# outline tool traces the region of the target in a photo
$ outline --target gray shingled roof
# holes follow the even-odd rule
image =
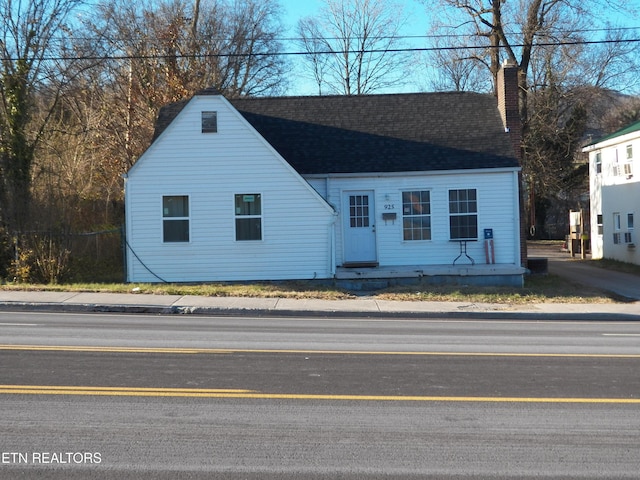
[[[494,96],[466,92],[381,95],[249,98],[230,100],[232,104],[261,135],[301,174],[421,171],[513,167],[519,166],[508,136],[505,132]],[[162,132],[185,105],[186,101],[164,107],[160,112],[154,139]]]

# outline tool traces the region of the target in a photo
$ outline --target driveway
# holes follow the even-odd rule
[[[579,255],[572,257],[570,253],[562,251],[556,246],[529,244],[528,251],[528,257],[543,257],[548,259],[548,267],[549,273],[566,279],[574,283],[608,291],[632,301],[640,301],[640,276],[632,274],[614,271],[595,266],[588,255],[586,260],[581,260]]]

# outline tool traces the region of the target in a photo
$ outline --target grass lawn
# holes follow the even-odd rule
[[[409,301],[445,301],[512,304],[541,303],[547,302],[564,303],[615,303],[616,299],[599,290],[585,288],[552,275],[543,276],[526,276],[524,288],[506,287],[494,287],[423,285],[402,286],[367,293],[366,295],[377,299]],[[355,298],[362,296],[362,292],[351,292],[332,286],[325,286],[309,281],[297,281],[293,282],[265,282],[242,284],[237,283],[229,284],[220,283],[212,284],[95,284],[87,283],[50,285],[0,284],[0,290],[63,291],[125,293],[171,295],[186,295],[285,298],[309,298],[334,300]]]
[[[608,293],[598,289],[585,287],[554,275],[527,275],[524,288],[435,285],[418,285],[397,287],[365,293],[350,291],[312,281],[297,281],[237,283],[189,284],[158,284],[82,283],[51,285],[13,284],[0,284],[0,290],[65,291],[127,293],[169,295],[187,295],[245,297],[317,299],[335,300],[357,298],[365,295],[376,299],[407,301],[444,301],[509,304],[546,303],[614,303],[623,301]],[[609,260],[584,260],[595,266],[640,275],[640,266]],[[551,252],[557,252],[562,245],[562,241],[537,241],[528,243],[531,251],[543,256]]]

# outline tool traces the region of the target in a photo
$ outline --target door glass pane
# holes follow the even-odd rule
[[[369,199],[368,195],[352,195],[349,197],[350,211],[350,226],[353,228],[358,228],[369,227]]]

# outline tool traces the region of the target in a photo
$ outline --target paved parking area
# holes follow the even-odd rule
[[[528,257],[540,257],[547,258],[549,273],[566,279],[574,283],[596,288],[607,290],[632,301],[640,301],[640,276],[606,269],[595,266],[588,255],[586,260],[581,260],[579,255],[572,257],[570,253],[561,251],[557,246],[549,246],[529,245]]]

